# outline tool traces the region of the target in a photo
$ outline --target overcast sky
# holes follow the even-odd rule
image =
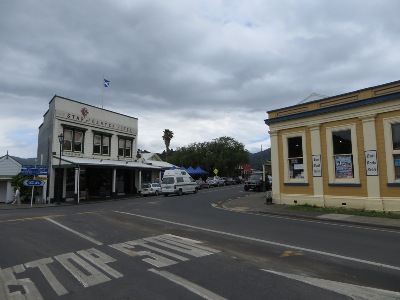
[[[312,93],[332,96],[372,86],[399,80],[400,58],[400,4],[399,0],[361,1],[234,0],[121,0],[105,1],[3,0],[0,11],[0,156],[7,154],[24,158],[36,157],[38,128],[41,124],[49,102],[55,94],[92,105],[104,108],[138,118],[139,122],[138,148],[161,153],[165,147],[162,138],[164,128],[174,132],[170,147],[174,149],[196,142],[210,141],[215,138],[229,136],[244,144],[251,153],[270,147],[268,128],[264,122],[269,110],[294,105]],[[109,87],[102,92],[103,76],[111,82]]]

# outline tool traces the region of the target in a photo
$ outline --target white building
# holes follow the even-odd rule
[[[113,197],[126,194],[135,194],[140,191],[141,181],[154,181],[161,176],[161,168],[144,162],[137,158],[138,119],[110,111],[80,102],[55,95],[49,103],[49,108],[43,117],[43,123],[39,126],[38,149],[38,161],[49,167],[48,198],[58,200],[58,194],[62,200],[73,199],[78,202],[84,199]],[[58,140],[62,136],[62,143]]]
[[[0,203],[3,202],[8,203],[13,201],[14,189],[11,185],[11,181],[12,177],[20,173],[22,164],[7,154],[6,156],[0,157]]]

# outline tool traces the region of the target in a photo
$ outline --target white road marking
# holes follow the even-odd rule
[[[49,218],[43,218],[67,230],[89,241],[97,245],[102,245],[104,244],[88,236],[78,232],[63,225]]]
[[[290,217],[272,214],[270,214],[267,212],[260,213],[253,211],[254,212],[248,211],[244,211],[234,210],[229,208],[221,207],[213,203],[210,205],[214,208],[231,212],[236,213],[252,215],[257,215],[263,217],[275,218],[279,219],[290,220],[295,220],[301,222],[311,223],[318,224],[322,224],[332,226],[342,227],[349,228],[355,228],[359,229],[391,233],[400,234],[400,230],[393,230],[374,227],[369,227],[367,223],[362,226],[358,225],[345,224],[329,222],[321,220],[321,221],[307,219],[303,219],[295,217]]]
[[[374,299],[378,300],[391,300],[400,299],[400,293],[387,290],[372,288],[364,286],[360,286],[339,282],[304,276],[285,273],[278,272],[270,270],[260,269],[263,271],[281,276],[315,286],[338,293],[339,294],[359,300],[370,300]]]
[[[374,266],[384,268],[400,271],[400,267],[360,259],[321,251],[312,249],[295,246],[287,244],[280,243],[249,237],[221,231],[200,227],[161,219],[130,213],[118,211],[113,211],[117,213],[124,214],[156,221],[175,225],[204,231],[238,238],[242,239],[249,240],[271,245],[287,248],[289,248],[301,251],[327,256],[336,258],[355,262]]]
[[[204,299],[215,300],[222,300],[226,299],[204,288],[185,279],[166,271],[161,271],[153,269],[149,269],[149,271],[161,276],[185,288]]]

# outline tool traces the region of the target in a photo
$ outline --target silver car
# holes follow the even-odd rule
[[[141,194],[141,195],[145,196],[150,195],[156,195],[158,196],[161,192],[161,185],[158,183],[146,183],[142,185]]]

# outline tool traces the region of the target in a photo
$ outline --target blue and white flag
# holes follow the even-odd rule
[[[106,87],[109,87],[110,83],[110,81],[105,79],[104,80],[103,84],[105,88]]]

